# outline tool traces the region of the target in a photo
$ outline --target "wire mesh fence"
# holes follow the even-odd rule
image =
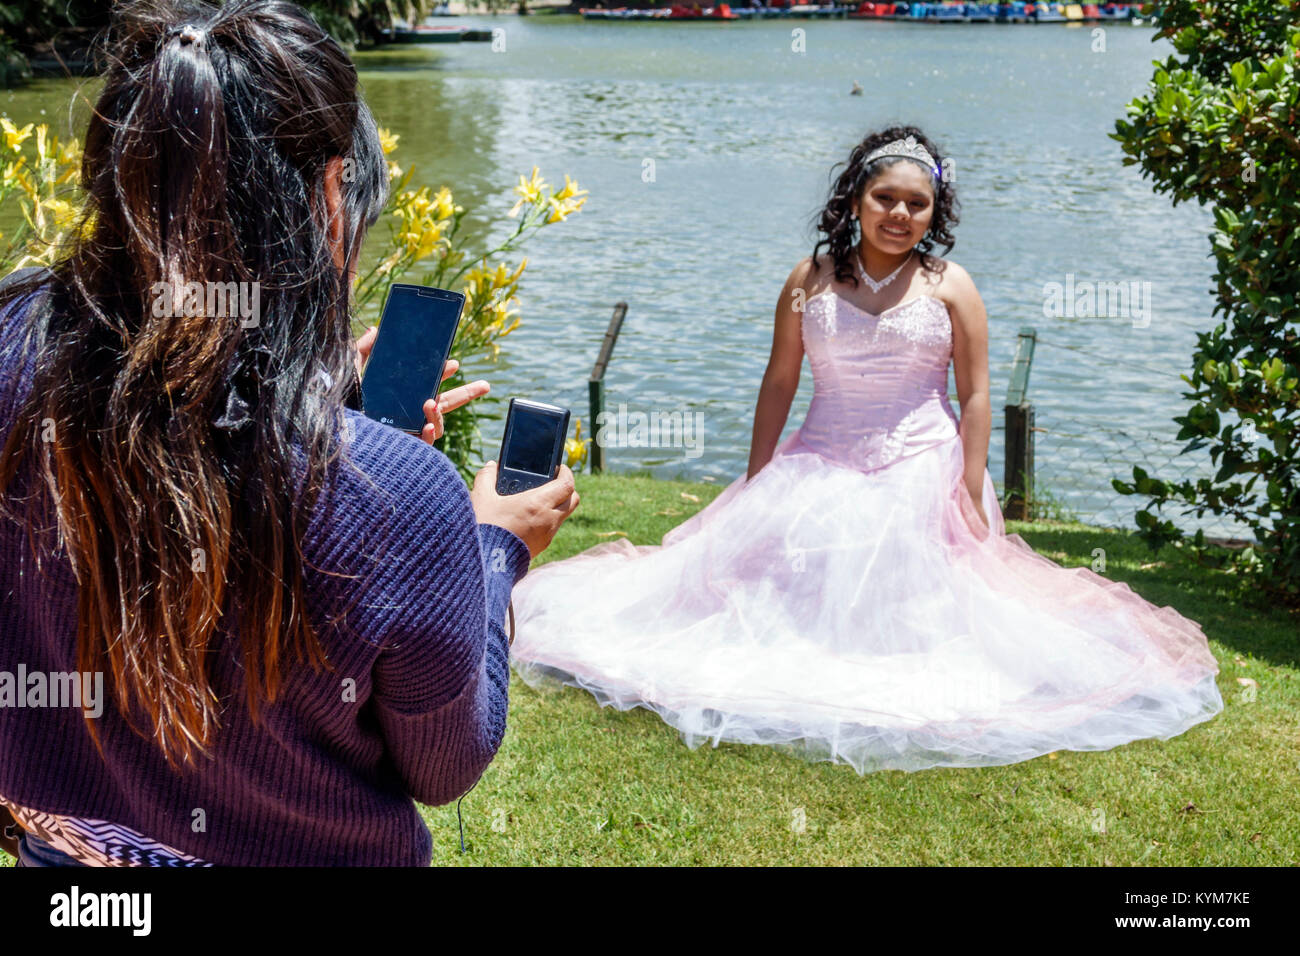
[[[1135,464],[1153,476],[1173,482],[1212,476],[1212,463],[1203,451],[1186,455],[1180,454],[1184,443],[1171,440],[1171,431],[1117,427],[1101,427],[1076,420],[1048,419],[1036,429],[1036,506],[1039,514],[1058,510],[1092,524],[1130,528],[1134,527],[1134,514],[1148,499],[1139,495],[1123,495],[1113,489],[1112,479],[1131,481]],[[1198,525],[1213,533],[1237,533],[1232,526],[1213,528],[1207,526],[1213,519],[1209,516],[1202,520],[1182,519],[1176,514],[1165,515],[1177,525],[1190,529]]]

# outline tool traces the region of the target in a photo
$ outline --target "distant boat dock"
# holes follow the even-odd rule
[[[857,4],[797,4],[784,0],[774,0],[766,5],[741,7],[724,3],[709,7],[676,5],[662,8],[580,8],[581,15],[588,20],[708,22],[787,18],[883,20],[930,23],[1129,23],[1136,25],[1155,22],[1158,16],[1142,17],[1139,3],[1086,4],[1029,2],[995,3],[929,2],[895,3],[864,2]]]
[[[492,40],[492,31],[456,25],[432,25],[422,24],[414,27],[403,25],[396,27],[390,34],[392,42],[403,44],[438,44],[468,42],[486,42]]]

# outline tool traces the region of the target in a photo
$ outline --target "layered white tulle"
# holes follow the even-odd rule
[[[807,419],[752,481],[739,477],[710,505],[652,547],[617,540],[531,572],[515,590],[514,667],[530,683],[552,678],[587,689],[604,705],[653,709],[693,746],[708,741],[791,746],[812,757],[847,762],[859,771],[1005,764],[1057,750],[1103,750],[1140,738],[1169,738],[1221,711],[1216,664],[1200,628],[1170,609],[1153,607],[1124,585],[1086,569],[1063,569],[1005,532],[992,483],[985,472],[982,506],[993,527],[980,523],[964,484],[962,446],[945,392],[950,346],[946,308],[927,296],[878,317],[859,312],[836,296],[811,300],[803,332],[818,389]]]

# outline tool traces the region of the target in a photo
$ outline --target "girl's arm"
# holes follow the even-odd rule
[[[946,299],[952,319],[954,342],[954,373],[960,406],[960,433],[965,464],[964,480],[977,512],[986,525],[990,523],[983,509],[982,499],[991,425],[991,408],[987,350],[988,346],[987,315],[983,302],[969,274],[960,266],[950,262],[946,266]]]
[[[807,285],[815,271],[809,260],[804,260],[793,270],[782,291],[776,309],[772,348],[756,405],[747,478],[751,479],[770,461],[786,422],[791,404],[799,383],[803,356],[801,320],[808,296]]]

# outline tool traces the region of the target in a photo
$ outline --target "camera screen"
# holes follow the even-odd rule
[[[510,437],[506,445],[504,467],[534,474],[550,476],[556,436],[557,420],[551,415],[516,404],[512,417]]]

